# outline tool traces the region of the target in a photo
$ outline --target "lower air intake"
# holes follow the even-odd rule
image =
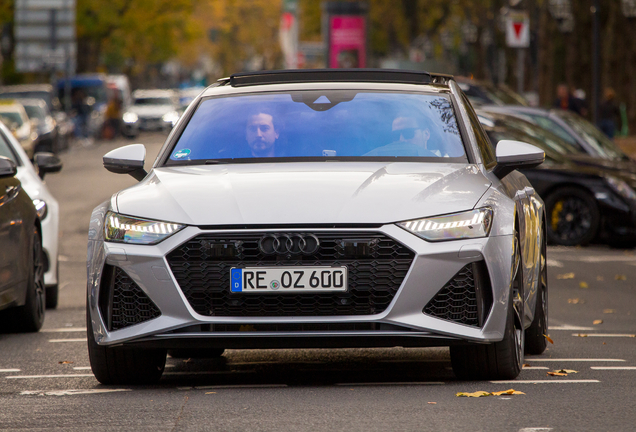
[[[492,292],[485,264],[481,262],[471,263],[463,267],[429,302],[423,309],[423,313],[445,320],[467,325],[479,327],[483,325],[492,305]]]
[[[108,330],[116,330],[140,323],[159,317],[161,313],[159,309],[154,303],[134,281],[121,269],[117,267],[105,266],[100,293],[100,310],[104,319],[107,323]]]

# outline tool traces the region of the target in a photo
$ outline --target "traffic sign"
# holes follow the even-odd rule
[[[506,18],[506,43],[508,47],[517,48],[528,48],[530,45],[530,33],[529,28],[530,26],[528,13],[524,11],[513,11],[515,12],[510,12]]]

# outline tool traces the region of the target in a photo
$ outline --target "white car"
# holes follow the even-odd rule
[[[57,201],[50,192],[42,179],[47,172],[58,172],[62,166],[59,158],[50,153],[37,153],[34,157],[35,166],[31,163],[27,154],[5,125],[0,123],[0,156],[8,157],[17,164],[17,172],[16,176],[20,181],[24,189],[33,201],[41,221],[43,247],[45,255],[45,269],[44,280],[46,287],[46,308],[56,308],[58,301],[59,284],[58,261],[59,215],[59,206]]]
[[[139,130],[145,131],[156,130],[170,130],[176,123],[180,116],[178,100],[175,93],[171,90],[136,90],[133,94],[133,104],[126,113],[124,113],[123,119],[125,124],[136,122]]]
[[[131,174],[140,183],[117,193],[93,210],[88,234],[87,327],[89,356],[93,373],[102,384],[152,383],[161,378],[168,351],[172,357],[216,357],[226,349],[449,346],[453,369],[458,379],[514,379],[522,369],[524,352],[539,354],[546,349],[547,310],[546,221],[543,201],[518,169],[541,165],[545,152],[527,143],[503,140],[493,148],[468,100],[450,76],[411,71],[333,70],[272,71],[234,75],[208,88],[192,102],[171,133],[149,172],[144,171],[145,147],[140,143],[116,149],[104,155],[104,165],[110,172]]]

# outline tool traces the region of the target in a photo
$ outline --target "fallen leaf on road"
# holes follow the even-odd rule
[[[612,309],[605,309],[604,308],[603,313],[608,314],[612,314],[616,312],[616,310]]]
[[[543,336],[544,336],[549,343],[554,344],[554,342],[549,336],[544,334]]]
[[[589,286],[586,281],[583,281],[579,282],[579,287],[582,288],[586,289],[590,287]]]
[[[578,371],[567,369],[562,369],[557,372],[569,374],[574,373],[578,373]]]
[[[580,333],[576,335],[579,337],[588,337],[588,335],[586,334],[582,334]]]
[[[216,394],[216,392],[207,392],[204,394]]]
[[[551,372],[547,372],[547,375],[554,376],[567,376],[567,373],[557,372],[559,371],[555,371]]]
[[[563,274],[557,275],[557,279],[574,279],[575,275],[574,273],[567,273]]]
[[[603,323],[603,320],[594,320],[593,323],[593,325],[598,325]]]
[[[62,364],[72,364],[75,362],[71,361],[60,361],[57,363]]]
[[[522,367],[531,367],[531,365],[529,364],[523,364]]]
[[[604,277],[602,276],[597,276],[596,280],[599,281],[604,281]]]
[[[490,393],[494,396],[509,395],[518,395],[520,394],[525,395],[525,393],[518,391],[517,391],[513,389],[503,391],[495,392]]]
[[[437,402],[427,402],[427,403],[432,405],[437,404]]]
[[[477,391],[472,393],[460,392],[455,395],[458,397],[482,397],[489,396],[492,394],[491,393],[483,391]]]
[[[621,274],[617,274],[615,277],[615,280],[626,280],[626,275]]]
[[[568,303],[571,304],[579,304],[579,303],[583,304],[585,302],[578,298],[574,298],[572,299],[568,299]]]

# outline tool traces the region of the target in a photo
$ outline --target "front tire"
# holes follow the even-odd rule
[[[89,358],[92,371],[98,381],[104,385],[115,384],[153,384],[159,381],[164,371],[167,351],[163,349],[138,349],[118,347],[112,348],[98,345],[95,341],[90,313],[87,306],[87,333]]]
[[[39,331],[43,324],[45,317],[45,293],[43,252],[40,234],[37,228],[33,227],[33,232],[30,258],[29,263],[29,271],[25,304],[12,310],[7,311],[7,322],[19,332],[35,332]]]
[[[547,346],[547,342],[546,337],[548,329],[548,288],[546,244],[544,239],[542,246],[540,257],[540,268],[539,281],[537,291],[537,297],[535,307],[534,319],[530,327],[526,330],[525,353],[533,355],[539,355],[543,353]]]
[[[522,368],[525,339],[524,324],[524,306],[523,279],[518,236],[516,234],[514,247],[515,253],[512,286],[507,314],[506,324],[502,341],[489,344],[479,344],[456,346],[451,346],[450,350],[452,367],[455,374],[460,380],[508,380],[515,379],[519,374]]]

